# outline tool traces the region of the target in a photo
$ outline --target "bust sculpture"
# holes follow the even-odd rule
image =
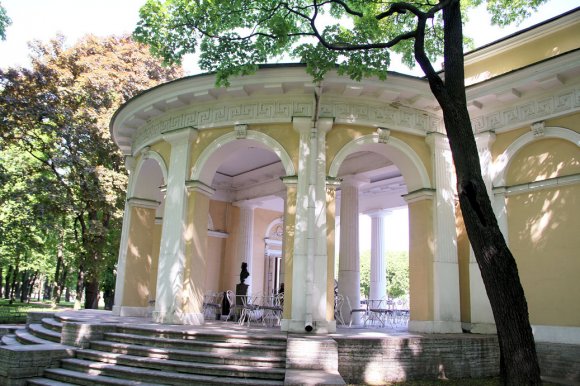
[[[243,262],[241,266],[240,281],[241,284],[245,284],[245,282],[246,278],[250,276],[250,274],[247,269],[247,263],[245,262]]]

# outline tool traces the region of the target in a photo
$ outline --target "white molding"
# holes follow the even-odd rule
[[[192,168],[191,176],[191,180],[197,180],[202,182],[209,186],[211,184],[215,170],[207,167],[208,163],[218,150],[222,149],[227,144],[231,142],[238,141],[253,140],[262,144],[269,150],[273,151],[280,159],[287,175],[290,176],[296,174],[295,168],[291,158],[282,145],[273,138],[265,134],[255,130],[247,130],[246,135],[246,139],[238,139],[235,132],[233,131],[223,135],[213,141],[202,151]]]
[[[557,326],[543,325],[531,325],[535,341],[538,342],[562,343],[571,344],[580,344],[580,327]]]
[[[213,196],[215,193],[215,189],[214,189],[210,186],[206,185],[204,182],[196,180],[189,180],[185,182],[185,186],[188,192],[199,192],[209,197]]]
[[[422,189],[416,190],[409,193],[405,195],[403,195],[403,199],[409,204],[425,200],[432,200],[435,196],[436,190],[434,189],[428,188],[424,188]]]
[[[360,137],[349,142],[340,149],[334,158],[330,166],[328,174],[330,178],[337,177],[340,166],[349,155],[362,150],[361,148],[381,154],[384,154],[386,148],[390,159],[400,169],[408,189],[413,190],[424,188],[432,188],[427,171],[420,158],[417,154],[411,147],[401,140],[391,136],[387,144],[380,143],[380,139],[378,133],[374,133]]]
[[[573,130],[561,127],[544,127],[544,135],[540,137],[536,137],[532,131],[526,133],[518,138],[508,146],[508,148],[499,156],[497,158],[493,165],[493,187],[501,187],[505,185],[505,178],[511,162],[517,153],[525,146],[536,141],[548,138],[553,138],[566,140],[575,144],[580,147],[580,133]],[[579,104],[580,102],[580,91],[579,93]]]
[[[505,187],[497,187],[493,189],[494,195],[499,196],[497,195],[510,196],[525,193],[533,192],[558,187],[573,185],[580,183],[580,174],[575,174],[566,176],[551,178],[539,181]]]
[[[147,199],[136,197],[131,197],[127,199],[127,203],[131,208],[136,207],[151,209],[157,209],[161,203],[159,201]]]

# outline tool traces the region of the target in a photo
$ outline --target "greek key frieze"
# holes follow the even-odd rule
[[[562,113],[577,111],[580,107],[580,89],[572,89],[553,96],[539,98],[531,101],[513,106],[507,109],[476,117],[471,120],[473,129],[475,133],[491,130],[499,130],[512,128],[520,126],[526,126],[532,121],[540,120]]]

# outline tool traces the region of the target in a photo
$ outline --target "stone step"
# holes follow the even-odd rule
[[[285,375],[285,368],[274,368],[210,363],[186,362],[177,360],[153,358],[147,357],[113,353],[109,353],[88,349],[76,351],[76,358],[91,361],[157,370],[168,372],[173,372],[204,375],[207,376],[215,376],[277,380],[282,381]]]
[[[52,330],[45,327],[41,324],[28,324],[28,331],[32,334],[39,338],[54,342],[55,343],[61,343],[61,333]]]
[[[63,323],[58,321],[53,318],[43,318],[41,322],[43,327],[56,332],[60,334],[62,331]]]
[[[268,357],[281,357],[285,356],[286,346],[277,345],[273,346],[268,346],[261,344],[255,344],[252,338],[247,337],[243,340],[233,341],[205,341],[193,339],[180,339],[159,337],[120,333],[104,333],[104,340],[121,343],[141,345],[162,348],[171,348],[186,349],[194,351],[210,351],[221,355],[229,353],[234,353],[252,355],[258,355]]]
[[[57,380],[46,378],[33,378],[27,380],[27,385],[46,386],[66,386],[75,385],[74,383],[62,382]]]
[[[192,362],[236,365],[275,368],[285,368],[286,364],[285,356],[276,357],[272,356],[267,357],[258,355],[221,354],[208,351],[195,351],[171,348],[162,348],[105,341],[91,341],[90,348],[96,350],[113,353],[148,357],[153,358],[174,360]]]
[[[119,378],[126,380],[138,381],[144,379],[154,379],[162,384],[175,385],[259,385],[283,385],[284,382],[270,379],[240,378],[235,378],[220,376],[211,376],[195,374],[190,374],[167,371],[163,371],[140,368],[107,363],[95,362],[79,359],[64,359],[61,362],[64,369],[82,372],[89,374]]]
[[[16,339],[16,335],[14,334],[9,334],[1,337],[0,341],[0,345],[6,345],[4,346],[11,345],[20,345],[21,343]]]
[[[84,385],[88,386],[101,385],[106,385],[129,386],[135,385],[148,386],[157,386],[163,384],[155,383],[149,383],[138,381],[133,381],[126,379],[122,379],[100,375],[96,373],[88,374],[90,373],[81,372],[60,368],[51,368],[45,370],[43,378],[36,378],[29,380],[29,384],[36,385],[56,386],[65,385]],[[49,382],[59,382],[54,384]]]
[[[226,341],[232,343],[251,343],[255,345],[276,346],[281,346],[286,347],[288,337],[284,334],[277,335],[271,331],[266,334],[253,331],[251,334],[239,332],[230,332],[214,333],[205,331],[193,330],[178,330],[165,328],[157,326],[155,327],[141,327],[125,325],[121,325],[116,327],[116,332],[126,334],[147,336],[161,338],[189,340],[197,340],[214,342],[217,341]]]
[[[16,340],[20,343],[25,345],[48,344],[54,344],[55,342],[53,341],[44,339],[36,336],[31,333],[27,330],[18,330],[16,331],[15,332]]]

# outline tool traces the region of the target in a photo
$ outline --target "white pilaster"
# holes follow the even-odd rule
[[[470,247],[469,273],[470,293],[470,308],[471,321],[469,329],[472,333],[496,333],[494,318],[478,264],[477,264],[473,250]],[[484,132],[475,135],[476,142],[478,150],[482,175],[489,196],[492,203],[499,222],[500,228],[505,238],[507,234],[507,216],[505,212],[505,196],[494,197],[492,190],[493,188],[492,184],[493,176],[491,147],[495,140],[495,133],[491,132]]]
[[[125,281],[126,263],[127,251],[131,218],[131,210],[127,202],[125,202],[123,221],[117,267],[117,274],[115,288],[114,306],[112,311],[113,315],[120,315],[124,290]],[[135,182],[134,170],[135,172],[136,161],[134,157],[128,156],[125,159],[125,166],[129,176],[127,187],[128,193]]]
[[[326,318],[327,270],[326,235],[326,188],[325,184],[326,158],[326,134],[332,127],[332,119],[322,118],[315,122],[308,118],[293,118],[294,129],[300,133],[296,212],[293,265],[292,302],[291,319],[282,321],[282,329],[287,331],[304,332],[308,326],[312,327],[311,331],[317,333],[333,332],[336,326]]]
[[[239,232],[237,246],[237,263],[233,270],[235,277],[234,283],[239,283],[241,267],[242,263],[247,263],[247,268],[250,275],[246,282],[244,283],[248,285],[248,294],[252,294],[253,274],[252,265],[253,267],[253,248],[254,226],[254,210],[256,206],[250,200],[235,202],[234,205],[240,207]]]
[[[371,256],[370,279],[370,284],[369,299],[382,299],[387,293],[386,268],[387,269],[385,239],[385,217],[391,211],[383,209],[376,210],[365,212],[365,214],[371,217]]]
[[[433,278],[434,332],[450,333],[455,332],[461,332],[460,308],[459,272],[457,249],[457,235],[455,217],[456,178],[450,149],[447,137],[440,133],[429,133],[426,140],[430,147],[433,166],[434,185],[436,189],[434,207],[434,232],[435,240],[434,251]]]
[[[339,259],[338,290],[341,294],[348,297],[352,307],[358,307],[360,300],[360,266],[359,243],[359,203],[358,198],[359,188],[362,184],[370,182],[369,180],[356,176],[344,176],[341,186],[340,205],[340,242]],[[360,314],[353,314],[353,324],[357,325],[361,323]],[[346,306],[342,311],[346,311]]]
[[[186,184],[190,152],[190,145],[197,135],[197,131],[190,127],[163,133],[163,137],[171,146],[171,150],[161,239],[155,309],[153,313],[153,319],[159,323],[181,323],[180,315],[183,315],[182,304],[185,256],[184,232],[187,226],[186,221]]]

